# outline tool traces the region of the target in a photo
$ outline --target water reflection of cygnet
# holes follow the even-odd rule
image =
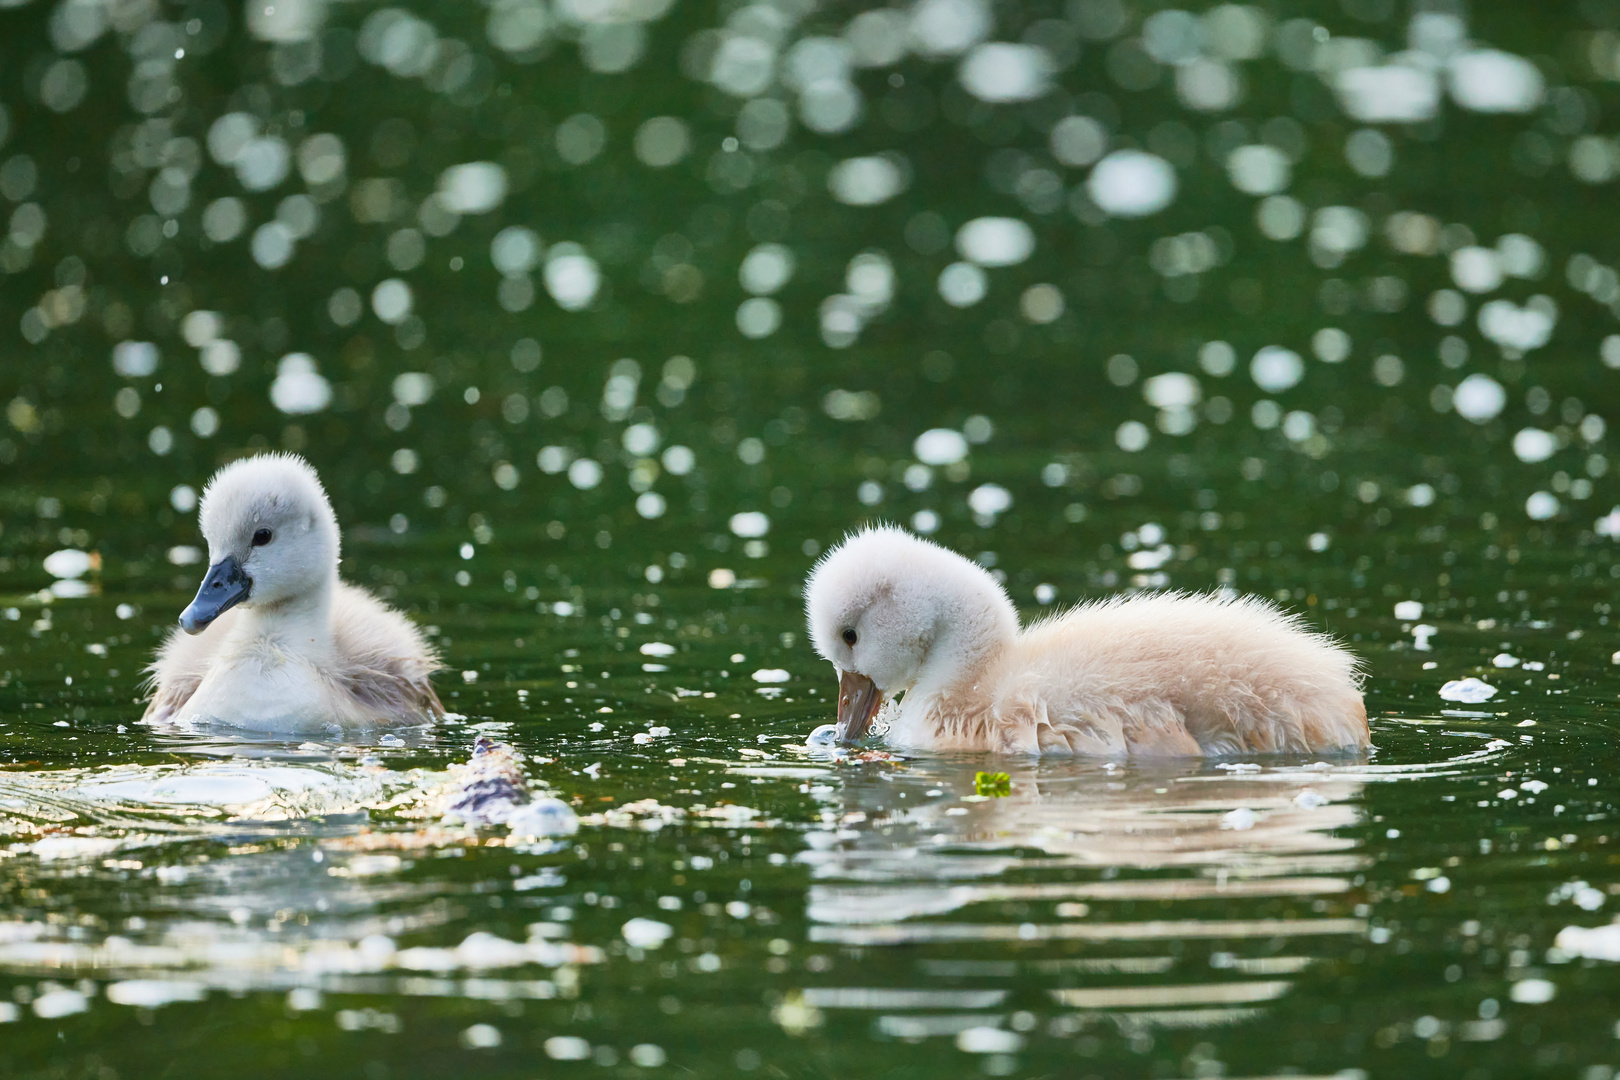
[[[857,947],[919,946],[918,976],[909,987],[807,988],[805,1002],[816,1007],[907,1011],[879,1017],[878,1026],[898,1038],[955,1033],[1000,1021],[988,1014],[1008,997],[1007,979],[1044,983],[1054,1005],[1072,1010],[1076,1025],[1107,1015],[1124,1029],[1236,1022],[1289,990],[1289,976],[1367,926],[1345,896],[1367,859],[1341,830],[1361,820],[1355,767],[1164,764],[1146,768],[1078,762],[998,763],[1010,774],[1010,795],[969,802],[948,794],[972,790],[978,764],[915,760],[904,771],[870,768],[845,773],[845,786],[799,859],[813,868],[807,903],[811,941]],[[916,1010],[952,1009],[932,1018]]]

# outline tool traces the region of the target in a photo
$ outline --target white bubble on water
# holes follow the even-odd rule
[[[1450,273],[1455,284],[1465,291],[1478,294],[1490,292],[1501,285],[1504,275],[1503,262],[1497,250],[1471,244],[1453,251],[1450,257]]]
[[[1256,209],[1256,223],[1264,235],[1273,240],[1281,242],[1297,238],[1303,230],[1306,216],[1304,206],[1297,199],[1284,195],[1273,195],[1262,200]]]
[[[1035,248],[1035,233],[1026,222],[1016,218],[1000,217],[980,217],[965,223],[956,234],[956,248],[962,257],[982,267],[1002,267],[1020,264],[1029,258]]]
[[[735,97],[754,97],[768,88],[775,74],[776,62],[776,49],[771,43],[749,35],[727,34],[714,54],[709,73],[709,81],[722,91]]]
[[[1485,423],[1499,415],[1506,404],[1506,392],[1496,380],[1476,372],[1463,380],[1453,391],[1453,407],[1459,415],[1475,423]]]
[[[1547,297],[1537,296],[1523,308],[1505,299],[1493,300],[1482,306],[1476,318],[1482,334],[1505,349],[1522,353],[1541,347],[1548,342],[1555,324],[1556,305]]]
[[[1513,1002],[1523,1004],[1544,1004],[1552,1000],[1556,995],[1556,985],[1548,980],[1539,978],[1520,979],[1512,984],[1509,995]]]
[[[1097,161],[1107,151],[1108,133],[1101,123],[1090,116],[1068,116],[1053,126],[1049,136],[1049,142],[1052,153],[1061,163],[1073,167],[1086,167]]]
[[[413,305],[413,295],[409,285],[401,279],[391,277],[379,283],[372,291],[371,304],[374,312],[382,322],[392,325],[399,325],[410,315]]]
[[[1409,64],[1392,64],[1381,66],[1359,66],[1340,71],[1332,81],[1341,106],[1352,119],[1364,123],[1414,123],[1432,118],[1438,113],[1440,98],[1440,81],[1432,71]]]
[[[77,549],[64,549],[53,552],[42,561],[42,568],[54,578],[64,580],[80,578],[94,566],[97,560],[88,553]]]
[[[1047,283],[1039,283],[1026,289],[1020,299],[1020,311],[1028,321],[1040,325],[1050,324],[1062,316],[1066,308],[1066,302],[1062,292],[1057,286]]]
[[[247,112],[228,112],[216,118],[210,126],[206,138],[210,155],[221,165],[234,165],[249,142],[256,137],[260,129],[258,119]]]
[[[853,206],[870,206],[882,203],[903,191],[907,184],[906,172],[896,160],[886,156],[867,156],[847,159],[834,166],[828,173],[828,188],[838,201]]]
[[[539,236],[533,229],[516,225],[506,227],[497,233],[491,243],[491,260],[496,269],[504,275],[526,274],[538,265],[544,250]]]
[[[1510,276],[1527,279],[1538,277],[1545,266],[1545,251],[1535,239],[1526,235],[1514,233],[1505,235],[1499,238],[1496,246],[1504,273]]]
[[[87,1011],[89,1007],[87,995],[77,990],[58,988],[46,992],[35,998],[32,1003],[33,1012],[42,1019],[55,1019]]]
[[[1050,53],[1036,45],[996,42],[977,45],[964,58],[958,70],[958,79],[967,91],[979,100],[995,103],[1012,103],[1032,100],[1045,94],[1049,88],[1054,65]]]
[[[796,265],[795,257],[790,249],[781,244],[767,243],[757,245],[744,257],[739,270],[739,278],[744,290],[756,295],[771,295],[778,291],[792,278]]]
[[[643,24],[633,21],[620,22],[594,22],[585,26],[580,38],[580,52],[583,63],[590,71],[607,74],[615,74],[627,71],[640,61],[645,53],[647,34]]]
[[[921,0],[911,11],[910,36],[916,50],[928,56],[939,57],[959,54],[985,38],[992,28],[992,13],[985,0]]]
[[[456,214],[476,214],[489,212],[501,204],[508,190],[506,170],[496,162],[476,161],[455,165],[445,170],[439,178],[438,193],[443,204]]]
[[[1015,1053],[1024,1046],[1024,1036],[992,1026],[975,1026],[959,1031],[956,1037],[957,1049],[968,1053],[994,1055],[1003,1055]]]
[[[780,329],[782,321],[782,312],[781,305],[771,298],[755,296],[745,301],[737,309],[735,321],[739,331],[744,337],[754,340],[759,340],[770,336]]]
[[[1469,704],[1477,704],[1488,700],[1496,695],[1498,689],[1472,676],[1457,680],[1447,681],[1440,689],[1439,696],[1445,700]]]
[[[314,359],[308,353],[293,353],[285,356],[278,362],[276,377],[270,388],[271,403],[281,412],[294,415],[314,413],[324,410],[331,401],[332,393],[330,383],[318,373]]]
[[[503,1037],[499,1029],[487,1023],[479,1023],[471,1026],[462,1032],[459,1040],[462,1046],[468,1049],[490,1049],[501,1046]]]
[[[1448,73],[1448,88],[1454,101],[1463,108],[1484,113],[1523,113],[1531,111],[1540,105],[1545,95],[1545,80],[1536,65],[1526,58],[1498,50],[1484,49],[1462,53],[1451,60]]]
[[[1369,233],[1368,216],[1358,208],[1345,206],[1329,206],[1318,209],[1313,216],[1310,242],[1312,247],[1335,256],[1342,256],[1359,249],[1366,244]]]
[[[561,308],[571,311],[583,310],[593,302],[600,287],[601,275],[596,261],[575,243],[562,243],[553,246],[548,253],[544,273],[546,287]]]
[[[808,129],[824,135],[840,134],[851,129],[862,116],[863,100],[858,89],[844,78],[828,78],[816,81],[805,88],[799,99],[799,118]]]
[[[1199,57],[1203,43],[1203,28],[1196,16],[1184,10],[1169,9],[1156,12],[1145,19],[1142,25],[1142,46],[1152,58],[1162,64],[1175,65],[1191,63]]]
[[[1327,363],[1339,363],[1348,357],[1351,349],[1351,340],[1348,334],[1341,329],[1329,327],[1318,330],[1312,337],[1312,350],[1318,359]]]
[[[159,351],[155,343],[125,340],[115,345],[112,352],[112,365],[117,373],[126,378],[139,378],[152,376],[159,363]]]
[[[677,163],[687,155],[691,148],[690,130],[684,121],[676,117],[664,116],[648,119],[637,129],[633,142],[634,150],[638,159],[651,168],[666,168]]]
[[[1201,390],[1197,379],[1186,373],[1172,372],[1153,376],[1143,382],[1144,397],[1149,404],[1160,409],[1187,409],[1197,404],[1201,399]]]
[[[952,429],[934,428],[924,432],[915,439],[912,451],[919,462],[932,466],[948,466],[965,460],[969,452],[969,443],[962,433]]]
[[[255,192],[266,191],[280,184],[287,177],[291,163],[291,151],[286,141],[278,136],[253,137],[242,145],[232,162],[239,182],[247,189]]]
[[[257,39],[282,44],[307,41],[316,36],[324,24],[327,4],[325,0],[273,0],[264,3],[257,1],[246,5],[246,19],[249,30]]]
[[[328,133],[318,133],[307,138],[300,144],[297,154],[298,168],[304,180],[312,187],[332,183],[341,179],[346,169],[346,151],[339,136]]]
[[[672,475],[681,476],[688,475],[695,466],[695,453],[688,447],[681,445],[673,445],[665,450],[661,459],[665,470]]]
[[[396,402],[407,407],[418,407],[429,401],[435,390],[435,382],[432,376],[423,372],[405,372],[395,377],[391,385],[392,394]]]
[[[579,458],[568,464],[567,475],[570,483],[579,490],[589,490],[599,486],[603,476],[603,469],[599,463],[590,458]]]
[[[1226,165],[1229,177],[1236,188],[1247,194],[1259,196],[1275,194],[1287,188],[1291,179],[1291,164],[1287,156],[1276,147],[1260,144],[1252,144],[1236,148],[1228,155]]]
[[[189,422],[192,431],[200,438],[210,438],[218,432],[220,425],[219,412],[210,406],[202,406],[193,412]]]
[[[1009,509],[1012,504],[1012,494],[1005,488],[995,483],[987,483],[974,488],[969,494],[967,502],[978,523],[984,525],[991,523],[995,517]]]
[[[1127,452],[1138,452],[1146,448],[1149,443],[1151,436],[1148,428],[1140,422],[1135,420],[1123,422],[1116,430],[1115,437],[1116,444],[1123,450]]]
[[[945,301],[955,307],[969,307],[981,301],[987,293],[988,281],[983,269],[969,262],[957,262],[949,265],[941,272],[937,284],[938,291]]]
[[[674,934],[674,929],[669,924],[645,918],[634,918],[625,923],[621,929],[621,933],[627,944],[634,948],[645,949],[655,949],[660,947]]]
[[[768,535],[770,524],[768,516],[758,510],[733,514],[729,521],[729,528],[734,535],[746,539],[755,539]]]
[[[1205,57],[1200,57],[1177,67],[1175,73],[1175,85],[1178,97],[1188,108],[1205,112],[1215,112],[1232,108],[1242,100],[1244,88],[1239,69],[1232,65]]]
[[[1371,178],[1382,178],[1390,172],[1394,163],[1394,146],[1387,136],[1377,129],[1365,128],[1354,132],[1347,138],[1345,145],[1345,157],[1348,164],[1360,175]]]
[[[255,263],[268,270],[278,269],[290,262],[295,250],[294,237],[291,230],[281,221],[271,221],[260,226],[254,231],[250,245],[250,251]]]
[[[846,288],[865,314],[872,314],[885,309],[892,299],[895,282],[895,273],[891,260],[881,250],[859,253],[851,259],[846,271]]]
[[[206,995],[206,987],[200,982],[166,979],[128,979],[108,984],[105,994],[108,1001],[120,1005],[151,1009],[178,1002],[194,1002],[203,1000]]]
[[[511,53],[525,53],[534,49],[543,41],[551,23],[548,7],[540,0],[494,0],[486,26],[486,34],[491,43],[503,51]]]
[[[818,311],[822,339],[830,348],[846,348],[855,341],[863,324],[863,306],[852,296],[841,294],[825,298]]]
[[[1236,352],[1229,343],[1222,341],[1211,341],[1203,344],[1198,351],[1198,361],[1201,368],[1213,377],[1226,377],[1236,368]]]
[[[181,324],[182,335],[188,344],[197,348],[201,348],[214,340],[220,333],[223,327],[223,319],[216,311],[196,310],[187,314]]]
[[[1528,497],[1525,504],[1525,513],[1533,520],[1539,521],[1548,520],[1556,516],[1561,511],[1561,504],[1559,499],[1551,493],[1546,491],[1537,491]]]
[[[1278,393],[1291,388],[1299,383],[1303,377],[1305,369],[1303,361],[1297,352],[1278,346],[1266,346],[1257,352],[1250,364],[1250,374],[1257,386],[1269,393]]]
[[[1170,205],[1177,193],[1177,182],[1174,170],[1168,161],[1156,155],[1137,150],[1117,150],[1102,158],[1093,169],[1087,181],[1086,191],[1098,208],[1109,214],[1120,217],[1139,217],[1153,214]]]
[[[775,149],[785,140],[791,125],[791,114],[783,103],[771,98],[757,98],[750,101],[739,111],[736,123],[737,134],[743,145],[752,150],[762,151]]]

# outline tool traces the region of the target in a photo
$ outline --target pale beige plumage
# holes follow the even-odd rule
[[[905,693],[890,709],[889,743],[915,749],[1106,755],[1203,755],[1352,751],[1367,748],[1369,738],[1356,661],[1346,650],[1262,598],[1171,593],[1124,596],[1083,605],[1020,629],[1013,605],[994,578],[964,557],[897,528],[872,528],[853,535],[818,563],[806,587],[811,641],[841,674],[840,736],[860,733],[877,697]]]
[[[173,631],[148,669],[152,697],[143,719],[150,722],[200,720],[265,731],[291,733],[380,724],[419,723],[444,714],[429,677],[442,665],[412,622],[364,590],[338,580],[339,534],[335,516],[313,469],[295,455],[263,455],[229,464],[214,476],[204,494],[199,517],[212,567],[198,598],[181,619],[188,631]],[[227,610],[197,612],[215,579],[246,581],[245,596],[226,602]],[[233,569],[235,579],[220,575],[221,568]]]

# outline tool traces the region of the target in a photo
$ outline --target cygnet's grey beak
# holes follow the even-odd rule
[[[179,624],[184,631],[194,635],[203,631],[226,610],[249,597],[253,581],[238,560],[229,556],[210,567],[195,599],[179,616]]]
[[[836,736],[839,743],[855,743],[865,736],[875,715],[883,702],[883,695],[870,678],[854,672],[842,672],[840,677]]]

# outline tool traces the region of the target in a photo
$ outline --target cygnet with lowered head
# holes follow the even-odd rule
[[[1262,598],[1171,593],[1124,596],[1084,604],[1021,629],[1015,609],[999,583],[978,564],[894,526],[862,529],[826,554],[810,574],[805,593],[812,644],[840,673],[837,739],[852,743],[865,735],[885,698],[904,697],[890,709],[889,745],[907,749],[1014,753],[1153,756],[1356,752],[1370,745],[1356,659],[1337,644]]]
[[[367,592],[338,579],[340,534],[333,510],[314,470],[296,454],[267,454],[240,460],[221,468],[207,484],[198,520],[208,547],[210,566],[200,588],[148,670],[153,691],[145,721],[199,720],[277,733],[313,732],[342,727],[420,723],[444,714],[429,677],[441,664],[414,624]]]

